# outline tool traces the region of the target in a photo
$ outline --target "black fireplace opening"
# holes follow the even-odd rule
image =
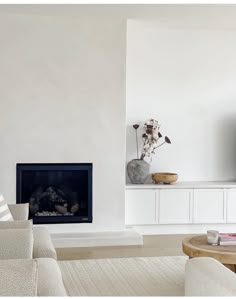
[[[29,203],[29,219],[33,219],[33,224],[67,223],[92,223],[92,163],[49,163],[45,164],[40,163],[28,164],[17,163],[16,180],[17,186],[16,203]]]

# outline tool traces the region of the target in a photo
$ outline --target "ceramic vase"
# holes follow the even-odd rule
[[[132,159],[127,165],[127,173],[130,180],[132,184],[144,184],[149,174],[150,170],[150,164],[145,161],[141,159]]]

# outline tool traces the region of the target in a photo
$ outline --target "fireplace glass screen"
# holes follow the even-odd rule
[[[92,164],[88,163],[84,163],[82,164],[17,164],[17,203],[29,203],[29,218],[33,219],[34,223],[55,223],[78,222],[92,222]]]

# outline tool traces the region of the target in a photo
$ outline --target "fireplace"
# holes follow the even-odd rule
[[[35,164],[23,164],[17,163],[17,179],[16,177],[17,186],[16,203],[29,203],[29,218],[33,219],[33,223],[38,224],[63,223],[77,223],[92,222],[92,163],[79,163]]]

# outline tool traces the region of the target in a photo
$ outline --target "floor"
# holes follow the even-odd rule
[[[182,239],[190,235],[148,235],[144,236],[144,246],[131,246],[101,247],[75,248],[60,248],[56,249],[58,256],[58,260],[69,260],[84,259],[107,258],[132,257],[143,257],[166,256],[177,256],[184,255],[182,251]]]

